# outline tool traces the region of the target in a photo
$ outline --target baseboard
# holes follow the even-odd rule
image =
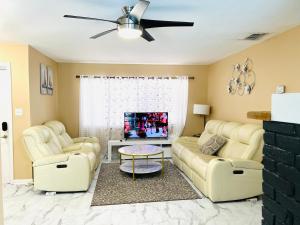
[[[33,179],[15,179],[10,183],[19,185],[23,184],[25,185],[28,184],[33,184]]]

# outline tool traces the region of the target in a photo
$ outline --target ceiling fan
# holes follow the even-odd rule
[[[115,20],[108,20],[104,19],[87,17],[70,15],[64,15],[65,18],[84,19],[89,20],[93,20],[109,22],[113,23],[117,25],[117,27],[97,34],[89,38],[95,39],[112,32],[117,31],[120,36],[124,38],[131,39],[141,37],[150,42],[155,40],[146,29],[162,27],[167,27],[188,26],[192,26],[195,24],[192,22],[169,21],[142,19],[142,17],[150,3],[149,1],[143,0],[139,0],[135,6],[124,6],[122,9],[124,15]]]

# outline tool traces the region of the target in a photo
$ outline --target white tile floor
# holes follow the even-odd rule
[[[96,183],[96,179],[99,172],[99,168],[88,192],[69,194],[46,195],[42,192],[34,192],[32,185],[15,185],[9,184],[4,186],[4,203],[5,225],[128,225],[227,225],[257,225],[261,224],[261,201],[245,201],[226,203],[214,204],[206,198],[195,200],[174,201],[149,203],[130,204],[106,206],[90,207],[91,202]]]

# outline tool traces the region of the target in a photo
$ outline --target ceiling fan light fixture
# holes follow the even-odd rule
[[[138,38],[142,35],[142,31],[139,29],[126,28],[122,28],[118,30],[118,32],[119,36],[125,39],[134,39]]]
[[[139,25],[138,25],[131,23],[129,24],[123,24],[118,26],[118,32],[119,36],[125,39],[134,39],[139,38],[142,34],[142,30]]]

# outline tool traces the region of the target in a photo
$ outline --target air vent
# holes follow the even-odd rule
[[[261,39],[263,37],[269,33],[254,33],[250,35],[243,39],[246,40],[251,40],[252,41]]]

